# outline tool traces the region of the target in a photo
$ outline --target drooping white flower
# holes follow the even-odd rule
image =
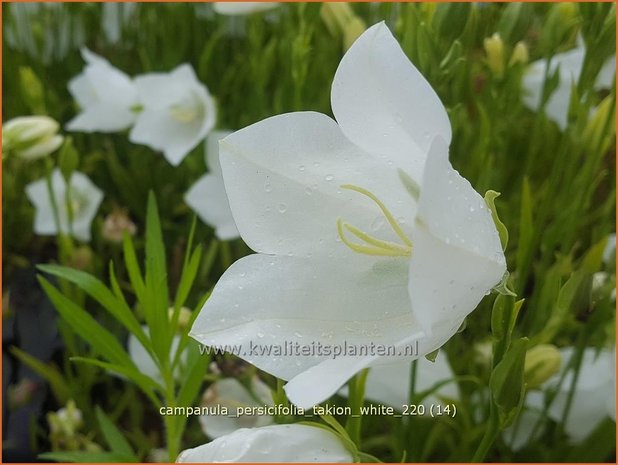
[[[331,100],[337,122],[317,112],[300,112],[273,117],[236,132],[220,142],[220,159],[232,213],[243,240],[258,253],[240,259],[225,272],[196,320],[190,335],[206,345],[238,344],[245,348],[245,360],[288,382],[285,387],[288,397],[301,408],[326,400],[360,369],[385,361],[378,355],[333,357],[323,353],[300,357],[251,353],[250,344],[282,345],[286,343],[359,346],[371,343],[403,349],[413,343],[418,351],[407,360],[430,353],[444,344],[506,271],[506,263],[496,228],[481,196],[449,165],[448,152],[451,130],[446,111],[432,88],[410,62],[383,22],[368,29],[345,54],[334,77]]]
[[[185,196],[185,201],[203,222],[214,228],[217,238],[224,240],[231,240],[239,237],[239,233],[233,218],[223,181],[223,177],[219,160],[219,140],[232,133],[228,131],[213,131],[206,137],[206,162],[209,172],[200,178],[189,190]]]
[[[25,117],[17,117],[3,124],[2,137],[2,147],[4,154],[13,153],[18,157],[25,160],[33,160],[44,157],[55,151],[62,145],[63,137],[57,133],[60,125],[52,118],[45,116],[27,116]]]
[[[603,419],[609,417],[615,421],[615,350],[602,349],[597,355],[597,349],[588,348],[584,350],[580,368],[575,385],[574,393],[566,422],[562,424],[575,372],[570,362],[575,354],[575,349],[571,347],[560,349],[562,360],[562,370],[541,386],[541,391],[532,391],[527,393],[523,410],[518,419],[504,433],[504,437],[513,450],[519,450],[544,431],[544,425],[536,428],[537,423],[541,420],[545,401],[543,391],[556,391],[554,399],[550,405],[547,414],[550,419],[560,424],[573,443],[581,443]],[[559,385],[560,380],[566,369],[566,375],[563,382]]]
[[[67,185],[59,169],[55,169],[51,176],[51,183],[54,202],[57,206],[59,225],[56,224],[47,179],[41,179],[26,185],[26,193],[30,201],[35,206],[35,214],[33,230],[38,235],[55,235],[61,232],[72,235],[77,239],[88,242],[91,238],[91,224],[97,212],[103,197],[102,191],[93,184],[87,176],[79,172],[73,172],[69,182],[70,187],[69,202],[66,202],[66,195]],[[69,207],[72,213],[72,221],[69,226]]]
[[[186,155],[202,141],[214,126],[216,119],[216,110],[214,102],[206,87],[199,82],[191,66],[184,63],[168,73],[153,73],[137,76],[135,81],[142,109],[129,136],[132,143],[144,144],[155,150],[162,151],[169,162],[176,167]]]
[[[114,67],[106,60],[83,47],[81,52],[86,64],[84,71],[68,83],[69,91],[81,108],[81,112],[66,125],[66,129],[70,131],[95,132],[113,132],[125,130],[132,125],[136,118],[135,108],[138,102],[137,89],[129,76]]]
[[[370,370],[366,380],[365,389],[365,398],[371,401],[390,406],[399,411],[409,404],[410,382],[410,360],[403,360],[392,363],[386,363],[373,366]],[[455,377],[444,352],[440,352],[433,363],[423,357],[418,359],[415,377],[415,392],[419,393],[433,388],[439,383],[451,380]],[[441,398],[459,400],[459,391],[456,382],[450,382],[440,386],[431,394],[424,398],[421,402],[428,410],[431,405],[443,404]]]
[[[220,406],[228,408],[229,416],[219,415],[202,415],[199,419],[203,432],[211,438],[217,438],[231,433],[242,428],[250,428],[266,426],[273,423],[273,417],[268,415],[237,415],[238,408],[269,406],[274,405],[270,389],[255,375],[251,381],[251,393],[236,378],[226,378],[216,382],[208,388],[203,397],[202,405],[215,407]]]
[[[290,463],[299,462],[339,463],[352,461],[352,456],[335,434],[318,427],[296,424],[266,426],[258,428],[243,428],[204,445],[183,451],[175,461],[179,463],[245,462],[286,462]]]
[[[279,6],[279,2],[237,2],[213,2],[212,7],[216,13],[229,16],[248,15],[254,13],[266,11],[273,9]]]
[[[583,42],[580,40],[576,48],[553,56],[549,64],[549,76],[558,71],[559,79],[558,85],[547,101],[545,108],[546,115],[560,127],[563,131],[567,124],[568,111],[572,87],[577,84],[581,73],[586,52]],[[545,83],[545,73],[547,65],[547,60],[543,59],[532,63],[524,76],[523,82],[524,92],[524,104],[534,111],[538,110],[541,104],[542,94]],[[605,62],[595,81],[594,88],[599,89],[610,88],[615,76],[615,55]]]
[[[159,367],[146,349],[135,335],[130,334],[128,339],[127,348],[129,356],[141,373],[160,383],[163,382]],[[175,357],[180,341],[180,336],[173,336],[170,352],[170,359]],[[147,335],[150,333],[147,325],[143,325],[142,328]],[[179,366],[174,373],[175,377],[180,377],[180,368]],[[186,359],[186,354],[182,354],[181,359]]]

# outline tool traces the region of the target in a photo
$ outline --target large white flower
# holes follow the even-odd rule
[[[129,137],[132,142],[146,145],[153,149],[162,151],[172,165],[178,165],[186,155],[202,141],[214,126],[216,119],[216,111],[214,102],[206,87],[199,82],[191,66],[184,63],[168,73],[153,73],[137,76],[135,81],[142,109]]]
[[[549,76],[558,71],[559,79],[558,85],[547,101],[545,108],[545,114],[563,130],[567,126],[568,111],[572,87],[577,84],[581,73],[586,52],[583,42],[580,40],[577,47],[566,52],[554,55],[549,64]],[[545,73],[548,60],[542,59],[531,64],[523,79],[524,95],[524,104],[534,111],[538,110],[541,104],[542,94],[545,83]],[[598,74],[594,85],[595,89],[610,88],[615,78],[615,56],[607,60]]]
[[[219,158],[219,150],[218,146],[219,140],[232,133],[228,131],[213,131],[206,138],[206,163],[210,172],[202,177],[189,189],[185,196],[185,201],[205,223],[215,228],[215,235],[222,240],[238,239],[239,233],[233,218],[224,184]]]
[[[235,378],[228,378],[217,381],[207,389],[203,397],[202,406],[216,408],[220,406],[228,408],[229,415],[204,415],[199,418],[202,431],[211,438],[217,438],[232,433],[237,430],[243,428],[267,426],[273,423],[274,419],[269,415],[238,415],[238,409],[244,409],[248,407],[254,407],[273,406],[273,402],[270,389],[255,375],[251,380],[251,392]]]
[[[66,201],[66,192],[67,186],[64,178],[59,169],[55,169],[51,176],[51,189],[54,201],[57,207],[59,225],[56,224],[52,201],[48,187],[47,179],[41,179],[26,185],[26,194],[36,210],[33,229],[36,234],[45,235],[57,235],[60,231],[66,234],[72,233],[75,238],[84,241],[91,241],[91,224],[103,198],[103,192],[93,184],[87,176],[79,172],[72,173],[70,180],[69,202]],[[72,214],[72,221],[69,228],[69,207]]]
[[[337,437],[324,429],[306,425],[291,424],[287,425],[275,425],[256,428],[243,428],[204,445],[183,451],[176,460],[180,463],[244,462],[271,463],[283,462],[294,463],[299,462],[340,463],[351,462],[353,458],[351,454]]]
[[[279,6],[278,2],[228,2],[213,2],[212,6],[215,12],[220,14],[229,16],[248,15],[254,13],[266,11],[273,9]]]
[[[300,357],[286,357],[271,351],[255,352],[250,344],[348,346],[378,345],[413,348],[417,358],[443,345],[506,271],[505,260],[496,228],[481,196],[449,165],[448,152],[451,130],[446,111],[430,85],[409,61],[383,22],[368,29],[345,54],[333,80],[331,102],[337,122],[320,113],[302,112],[272,117],[237,132],[220,142],[220,161],[233,215],[243,240],[258,253],[240,259],[225,272],[196,320],[190,334],[206,345],[238,344],[245,350],[240,356],[260,368],[288,382],[285,388],[290,400],[302,408],[324,401],[361,369],[384,360],[376,353],[335,358],[324,353]]]
[[[66,125],[66,129],[72,131],[95,132],[113,132],[125,130],[132,125],[136,117],[135,108],[138,98],[137,91],[130,77],[123,72],[115,68],[106,60],[83,47],[81,53],[87,64],[83,72],[69,82],[69,91],[81,108],[81,112]]]

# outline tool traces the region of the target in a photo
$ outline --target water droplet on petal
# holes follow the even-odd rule
[[[313,189],[312,188],[308,186],[307,188],[306,186],[305,192],[307,195],[311,195],[313,193]]]
[[[325,178],[326,181],[329,182],[333,180],[334,178],[334,176],[332,175],[326,175]]]
[[[305,170],[305,166],[304,165],[300,165],[299,168],[300,171],[304,171]]]
[[[272,186],[270,182],[268,181],[266,181],[264,185],[264,191],[268,193],[272,191]]]
[[[278,211],[283,214],[284,213],[287,211],[287,205],[283,203],[280,203],[278,206]]]

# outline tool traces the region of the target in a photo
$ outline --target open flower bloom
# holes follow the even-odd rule
[[[178,463],[244,462],[255,462],[259,463],[270,462],[300,462],[339,463],[352,461],[352,456],[335,434],[318,427],[296,424],[274,425],[257,428],[243,428],[204,445],[183,451],[177,459]]]
[[[229,415],[203,415],[199,418],[203,433],[212,438],[217,438],[234,432],[239,429],[266,426],[273,423],[273,417],[269,415],[237,415],[238,410],[249,407],[272,406],[273,402],[270,389],[255,375],[251,381],[251,392],[235,378],[228,378],[217,381],[206,390],[203,397],[202,406],[216,408],[220,406],[228,408]]]
[[[410,360],[403,360],[393,363],[380,364],[372,367],[366,379],[365,392],[365,398],[369,400],[393,407],[400,412],[405,405],[409,405],[410,381]],[[427,396],[420,402],[428,409],[432,405],[443,404],[442,399],[459,400],[459,391],[456,382],[447,382],[455,377],[444,352],[440,352],[433,363],[423,357],[418,359],[415,377],[415,393],[420,393],[424,391],[435,389],[432,393]],[[437,388],[438,383],[446,383]]]
[[[206,163],[210,173],[201,177],[188,191],[185,196],[185,201],[203,222],[214,228],[217,238],[224,240],[239,238],[239,233],[233,218],[224,184],[219,158],[219,150],[218,145],[219,141],[231,133],[230,131],[213,131],[206,138]]]
[[[586,51],[581,39],[577,47],[572,50],[554,55],[549,64],[549,76],[559,70],[559,82],[557,87],[548,99],[545,108],[546,115],[560,127],[563,131],[567,124],[568,111],[572,87],[577,84],[581,73]],[[524,104],[531,109],[536,111],[540,108],[545,79],[545,73],[548,61],[544,59],[532,62],[523,79],[524,95]],[[610,88],[615,78],[615,56],[606,61],[596,78],[594,88],[598,90]]]
[[[53,196],[53,201],[50,196],[47,179],[41,179],[26,185],[26,194],[36,210],[33,229],[36,234],[43,235],[55,235],[60,232],[71,235],[79,240],[87,242],[91,240],[91,224],[97,212],[103,197],[102,191],[93,184],[87,176],[79,172],[75,172],[71,175],[70,182],[69,202],[66,201],[67,184],[59,169],[55,169],[51,176],[51,189]],[[54,216],[53,203],[55,203],[58,214],[58,225]],[[71,211],[71,222],[69,225],[69,207]]]
[[[569,347],[560,350],[563,365],[560,373],[555,375],[542,386],[542,390],[554,390],[558,389],[548,411],[548,417],[562,426],[572,443],[581,443],[598,425],[603,419],[609,417],[615,421],[615,350],[602,349],[597,355],[597,349],[587,347],[584,351],[569,413],[565,423],[562,423],[575,371],[568,365],[575,353],[575,348]],[[542,392],[530,391],[526,396],[524,408],[515,423],[504,432],[505,438],[514,450],[520,449],[537,436],[543,432],[543,425],[535,430],[536,424],[541,420],[544,404],[544,396]],[[562,384],[558,386],[561,377],[566,369],[567,373]]]
[[[448,152],[451,130],[446,111],[430,85],[410,62],[383,22],[368,29],[343,56],[332,85],[331,102],[337,121],[316,112],[299,112],[272,117],[234,133],[220,142],[220,161],[234,219],[243,239],[256,253],[236,261],[220,279],[189,333],[206,346],[241,345],[245,351],[244,360],[288,382],[284,389],[291,401],[304,409],[328,398],[359,370],[386,360],[366,345],[390,346],[410,360],[438,349],[457,331],[465,318],[501,278],[507,269],[497,230],[482,197],[449,165]],[[308,346],[304,356],[286,356],[280,352],[252,350],[250,344]],[[333,356],[334,351],[345,344],[365,356]],[[331,353],[310,349],[319,344]]]
[[[213,2],[213,8],[216,13],[223,15],[231,16],[248,15],[254,13],[266,11],[273,9],[279,6],[279,2],[231,2]]]
[[[130,133],[131,142],[146,145],[155,150],[162,151],[169,162],[176,167],[186,155],[202,141],[213,127],[216,120],[216,111],[213,99],[204,85],[199,82],[191,66],[184,63],[168,73],[153,73],[137,76],[135,82],[139,97],[139,102],[142,107],[135,124]]]
[[[95,132],[113,132],[125,130],[132,125],[136,117],[135,108],[137,104],[137,91],[130,77],[121,71],[113,67],[109,62],[85,48],[82,48],[82,55],[87,64],[83,72],[69,82],[69,91],[81,108],[81,112],[66,125],[66,129],[70,131]]]
[[[59,128],[59,124],[51,118],[46,116],[26,116],[12,119],[3,124],[2,137],[2,148],[5,155],[11,151],[18,157],[25,160],[33,160],[44,157],[55,151],[62,145],[63,137],[57,133]]]

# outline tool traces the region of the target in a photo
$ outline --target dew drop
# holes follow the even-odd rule
[[[302,338],[303,336],[302,334],[298,332],[294,332],[294,335],[299,338]]]
[[[258,338],[262,338],[264,337],[264,333],[260,332],[258,332],[257,335]]]
[[[278,206],[278,211],[283,214],[284,213],[287,211],[287,205],[283,203],[280,203]]]
[[[272,191],[272,186],[270,182],[268,181],[266,181],[264,185],[264,191],[268,193]]]
[[[326,181],[329,182],[333,181],[334,177],[333,175],[326,175],[325,178]]]
[[[305,192],[307,195],[311,195],[313,193],[313,189],[310,187],[306,187]]]
[[[300,165],[299,167],[299,171],[303,171],[305,170],[305,166],[304,165]]]

